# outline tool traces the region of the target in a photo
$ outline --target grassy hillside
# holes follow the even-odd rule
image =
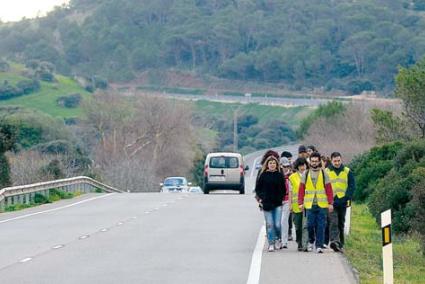
[[[238,115],[255,115],[259,120],[259,124],[263,124],[273,120],[281,120],[285,122],[294,129],[300,125],[302,119],[308,116],[312,112],[314,108],[310,107],[290,107],[268,106],[253,104],[243,104],[223,103],[207,101],[201,101],[203,100],[195,102],[196,112],[209,115],[215,118],[225,118],[229,120],[233,119],[233,110],[238,109]]]
[[[28,95],[0,101],[0,106],[12,105],[36,109],[53,116],[54,117],[65,118],[78,117],[82,115],[82,111],[80,107],[74,108],[67,108],[58,105],[56,101],[59,97],[68,95],[78,93],[82,96],[83,100],[89,98],[90,94],[71,78],[59,75],[55,75],[57,82],[53,83],[45,82],[41,82],[41,88],[38,92]],[[29,79],[21,75],[25,68],[23,65],[15,64],[11,64],[11,69],[6,72],[0,72],[0,83],[7,81],[14,86],[18,81]]]

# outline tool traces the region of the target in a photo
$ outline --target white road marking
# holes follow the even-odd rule
[[[92,198],[81,201],[64,206],[47,210],[33,213],[16,217],[0,221],[0,224],[16,220],[27,218],[29,217],[38,215],[52,212],[64,209],[78,205],[88,202],[103,198],[108,197],[117,193],[111,193],[109,194],[108,194]]]
[[[32,258],[30,257],[23,259],[19,261],[21,263],[25,263],[32,260]]]
[[[55,249],[59,249],[64,247],[64,245],[57,245],[51,248]]]
[[[123,222],[120,222],[116,224],[119,226],[123,225]]]
[[[253,253],[252,258],[250,269],[248,277],[247,284],[258,284],[260,279],[261,268],[262,256],[265,240],[265,236],[266,232],[264,224],[260,230],[257,241],[255,249]]]
[[[79,239],[82,240],[90,237],[88,236],[90,235],[82,235],[84,236],[80,236]]]
[[[107,232],[109,230],[106,228],[102,229],[101,228],[100,232]]]
[[[147,214],[150,214],[152,212],[149,211],[147,211],[143,213]]]
[[[168,204],[164,204],[161,206],[166,207],[168,206]]]

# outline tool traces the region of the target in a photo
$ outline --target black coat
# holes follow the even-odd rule
[[[277,171],[273,172],[265,171],[260,175],[256,184],[255,192],[257,196],[261,201],[264,211],[270,211],[277,207],[282,205],[285,194],[287,191],[286,184],[284,176],[281,172]]]

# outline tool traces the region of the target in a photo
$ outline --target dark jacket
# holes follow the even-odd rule
[[[334,198],[334,206],[346,206],[348,200],[351,200],[355,189],[355,180],[353,171],[350,169],[348,176],[348,187],[344,198],[338,198],[336,195]],[[345,167],[345,165],[341,164],[340,168],[336,168],[331,164],[328,166],[329,170],[334,171],[338,175],[342,172]]]
[[[282,205],[285,193],[287,190],[285,181],[284,176],[281,172],[277,171],[273,172],[266,171],[262,172],[258,179],[255,190],[257,196],[261,201],[264,211],[270,211],[277,207]]]

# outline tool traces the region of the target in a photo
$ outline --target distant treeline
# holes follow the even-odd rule
[[[33,21],[27,20],[11,25],[0,23],[0,56],[16,59],[35,59],[52,62],[61,73],[85,76],[99,75],[117,81],[131,80],[137,73],[150,68],[175,68],[198,71],[231,79],[283,82],[295,89],[315,87],[344,90],[354,94],[367,90],[392,90],[398,65],[409,66],[419,60],[425,53],[425,20],[417,10],[425,10],[425,1],[388,0],[243,0],[142,0],[138,1],[122,0],[72,0],[68,8],[58,8],[47,17]]]

